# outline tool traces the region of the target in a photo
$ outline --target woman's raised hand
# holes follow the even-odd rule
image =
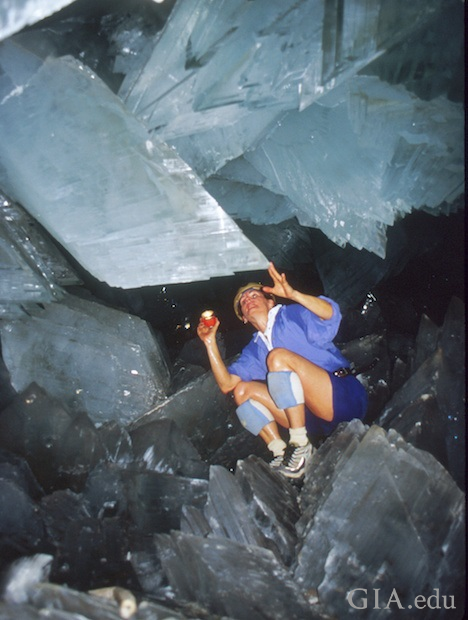
[[[287,299],[291,299],[294,290],[288,282],[284,273],[280,274],[277,270],[271,261],[268,268],[268,272],[271,277],[273,281],[273,287],[264,286],[263,289],[266,293],[270,293]]]

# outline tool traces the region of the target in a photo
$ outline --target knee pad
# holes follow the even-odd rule
[[[272,421],[274,421],[274,418],[270,411],[263,405],[255,400],[249,399],[243,403],[236,409],[236,413],[242,425],[250,432],[255,435],[258,435],[262,428]]]
[[[304,394],[302,385],[298,375],[292,371],[273,371],[268,373],[267,378],[268,389],[273,400],[278,408],[282,409],[286,409],[300,404],[304,404]]]

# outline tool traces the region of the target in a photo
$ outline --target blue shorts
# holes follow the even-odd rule
[[[328,436],[342,422],[348,421],[357,418],[362,420],[366,416],[368,401],[368,396],[364,387],[355,376],[351,375],[344,377],[338,377],[329,371],[329,375],[332,383],[334,419],[330,421],[326,421],[316,416],[306,408],[306,427],[309,434],[314,435]]]

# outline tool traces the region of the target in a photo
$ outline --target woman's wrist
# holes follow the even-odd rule
[[[302,294],[298,291],[294,289],[293,289],[288,298],[289,299],[294,302],[300,303],[301,296]]]

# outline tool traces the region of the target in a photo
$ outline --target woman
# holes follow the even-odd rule
[[[307,295],[296,290],[288,283],[285,274],[279,273],[271,262],[268,271],[273,281],[273,286],[264,286],[258,283],[251,283],[239,289],[234,300],[234,309],[239,319],[252,325],[257,331],[235,362],[227,368],[215,343],[219,320],[210,328],[200,320],[197,332],[206,347],[214,377],[223,393],[233,392],[237,406],[237,415],[245,428],[265,441],[273,456],[271,466],[286,477],[299,479],[304,475],[306,463],[313,451],[307,433],[327,435],[341,422],[364,417],[367,406],[367,395],[362,385],[350,372],[349,363],[332,341],[338,330],[342,315],[336,302],[324,296]],[[282,439],[277,424],[289,430],[289,445]],[[276,304],[275,295],[291,301],[288,305]]]

